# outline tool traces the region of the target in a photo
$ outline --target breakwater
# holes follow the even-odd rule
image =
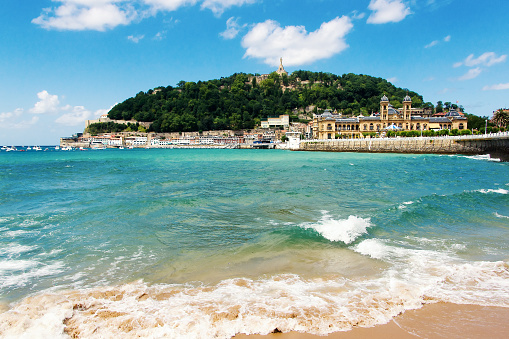
[[[459,136],[435,137],[393,138],[350,139],[326,140],[302,140],[298,149],[302,151],[320,151],[343,152],[367,152],[390,153],[426,153],[449,154],[502,154],[509,155],[509,132],[495,134]]]

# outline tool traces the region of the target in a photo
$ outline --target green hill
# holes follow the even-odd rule
[[[327,108],[341,112],[346,115],[363,113],[365,115],[378,111],[380,99],[384,94],[388,96],[393,106],[398,107],[403,97],[408,94],[412,99],[413,107],[434,106],[430,103],[423,103],[422,96],[409,90],[396,87],[384,79],[366,75],[346,74],[339,76],[330,73],[303,71],[296,71],[289,75],[280,76],[274,72],[263,80],[257,82],[257,77],[250,74],[238,73],[225,78],[206,81],[192,82],[181,81],[176,87],[158,87],[147,92],[142,92],[113,107],[108,114],[109,118],[116,120],[134,120],[153,123],[148,131],[163,132],[200,131],[230,129],[253,129],[262,119],[283,114],[290,114],[295,119],[295,112],[304,112],[305,108],[311,106],[319,107],[315,111]]]

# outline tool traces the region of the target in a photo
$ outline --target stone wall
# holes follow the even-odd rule
[[[460,154],[481,154],[494,152],[509,154],[509,135],[507,132],[498,134],[477,136],[414,138],[384,138],[362,139],[319,140],[313,140],[301,141],[299,150],[304,151],[357,152],[414,153]]]

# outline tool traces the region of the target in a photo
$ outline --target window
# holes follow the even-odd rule
[[[330,124],[327,125],[327,130],[332,130],[332,125]]]
[[[373,123],[370,123],[370,130],[373,130],[374,128]]]
[[[463,123],[461,123],[460,122],[459,127],[460,130],[464,129],[464,127]]]

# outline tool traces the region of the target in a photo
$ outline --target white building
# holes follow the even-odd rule
[[[265,121],[261,121],[261,128],[270,128],[279,127],[288,128],[290,124],[290,119],[289,115],[281,115],[278,117],[270,117]]]

